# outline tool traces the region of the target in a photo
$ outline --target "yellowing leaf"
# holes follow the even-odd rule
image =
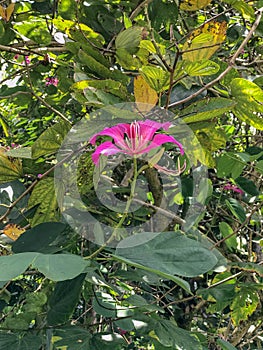
[[[231,316],[234,326],[238,326],[241,321],[246,321],[250,315],[252,315],[257,308],[257,307],[259,303],[259,297],[257,292],[251,288],[247,287],[248,288],[245,287],[241,288],[237,288],[236,291],[236,295],[230,307],[231,311],[232,309]]]
[[[204,8],[211,3],[211,0],[183,0],[180,5],[180,9],[182,10],[189,11],[195,11]]]
[[[15,241],[16,240],[20,237],[20,235],[26,231],[25,229],[20,227],[19,225],[13,223],[9,223],[11,224],[8,224],[4,227],[3,232],[6,236]]]
[[[184,44],[182,50],[184,52],[182,56],[183,60],[187,60],[193,62],[199,61],[203,59],[208,59],[218,50],[220,46],[224,41],[226,36],[226,32],[227,26],[226,22],[222,22],[210,21],[192,32],[188,40]]]
[[[15,179],[17,179],[21,177],[23,173],[22,167],[22,163],[20,159],[11,158],[6,154],[6,150],[2,147],[0,149],[0,183],[3,182],[11,181]]]
[[[15,5],[16,4],[12,3],[6,8],[5,8],[2,6],[0,6],[0,15],[5,22],[8,22],[9,21],[12,14],[14,10]]]
[[[145,80],[143,76],[136,76],[134,80],[134,92],[135,100],[137,104],[140,103],[147,104],[150,106],[143,106],[143,112],[151,110],[152,106],[157,104],[158,99],[158,95],[155,90],[150,87],[150,86]],[[141,111],[142,106],[138,106],[138,107]]]

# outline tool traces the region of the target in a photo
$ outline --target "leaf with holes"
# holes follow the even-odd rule
[[[203,59],[208,59],[219,49],[221,45],[224,41],[226,36],[226,29],[227,27],[226,22],[209,21],[202,26],[194,30],[191,34],[188,39],[184,44],[182,50],[184,52],[182,56],[184,60],[187,60],[193,62],[199,61]]]

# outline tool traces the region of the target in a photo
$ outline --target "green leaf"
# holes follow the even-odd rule
[[[235,180],[238,186],[247,193],[251,195],[252,196],[256,196],[260,193],[259,192],[255,184],[252,180],[247,179],[243,177],[239,177],[235,179]]]
[[[214,242],[208,238],[206,234],[201,233],[197,228],[190,228],[192,229],[187,232],[187,236],[192,239],[197,240],[204,247],[212,251],[214,255],[215,255],[217,259],[217,263],[214,267],[213,270],[217,272],[221,272],[225,270],[227,266],[227,260],[220,251],[215,248],[214,246]]]
[[[79,256],[71,254],[42,254],[38,253],[34,260],[32,266],[36,268],[48,278],[54,281],[62,281],[74,278],[82,273],[89,264],[89,263],[84,260]],[[27,253],[22,253],[18,255],[26,254]]]
[[[29,209],[37,205],[38,205],[37,211],[34,216],[30,221],[32,226],[45,222],[54,221],[59,221],[60,215],[58,211],[58,204],[56,198],[54,184],[54,179],[50,177],[51,178],[44,178],[37,183],[33,190],[28,203]]]
[[[6,153],[8,156],[18,158],[22,158],[31,159],[32,157],[32,151],[31,147],[21,147],[17,148],[16,148],[8,150]]]
[[[255,12],[253,8],[253,6],[251,6],[244,1],[242,0],[224,0],[222,1],[228,4],[229,4],[243,15],[244,16],[253,19],[255,18]]]
[[[226,204],[229,209],[234,216],[242,223],[246,220],[246,214],[243,207],[242,206],[237,200],[233,198],[229,198],[229,199],[225,201]]]
[[[96,76],[106,79],[118,80],[124,83],[127,83],[128,78],[123,74],[119,71],[115,70],[111,70],[107,67],[102,64],[92,57],[87,54],[81,49],[80,49],[78,53],[78,57],[81,63],[82,63]]]
[[[256,170],[257,170],[263,174],[263,160],[261,160],[257,162],[256,166]]]
[[[154,1],[149,2],[148,9],[149,13],[149,17],[151,21],[151,24],[156,31],[157,32],[159,32],[160,28],[163,27],[165,28],[167,32],[170,30],[170,26],[175,23],[178,17],[178,3],[176,2],[165,2],[157,0],[152,0]],[[161,30],[160,33],[162,32]]]
[[[140,42],[142,38],[142,33],[143,29],[144,28],[140,27],[133,26],[119,33],[115,41],[115,46],[117,50],[119,49],[123,49],[127,50],[130,54],[135,54],[138,49]]]
[[[93,308],[96,313],[105,317],[109,317],[114,318],[117,316],[117,308],[116,301],[109,294],[105,293],[97,292],[94,299],[93,300]]]
[[[224,238],[232,234],[233,232],[233,231],[230,225],[229,225],[225,222],[220,222],[219,225],[219,229],[222,236]],[[225,240],[225,243],[230,250],[236,250],[237,246],[237,240],[235,235]]]
[[[169,72],[165,71],[161,68],[156,67],[152,66],[145,66],[141,68],[141,70],[142,74],[148,84],[158,93],[168,88],[169,84],[170,76]]]
[[[3,35],[4,37],[5,32],[5,28],[1,20],[0,22],[0,39]]]
[[[99,107],[101,107],[109,105],[113,105],[121,102],[121,100],[116,96],[110,93],[108,93],[102,90],[90,87],[84,90],[84,95],[86,99],[85,105],[89,105]]]
[[[101,90],[107,93],[110,93],[114,95],[124,99],[127,98],[127,91],[124,87],[120,82],[109,79],[104,79],[106,80],[82,80],[75,83],[71,86],[71,89],[79,91],[80,90],[85,92],[89,87],[96,89]]]
[[[42,156],[47,156],[56,153],[57,151],[60,147],[62,143],[64,138],[71,128],[70,124],[64,121],[61,121],[46,129],[39,137],[34,143],[32,147],[32,157],[34,158],[38,158]]]
[[[20,159],[14,159],[10,158],[4,150],[0,148],[0,183],[4,183],[10,181],[18,179],[23,175],[22,163]]]
[[[178,231],[176,232],[169,232],[157,233],[145,232],[125,239],[118,244],[116,251],[116,255],[122,257],[139,264],[169,274],[173,275],[175,274],[187,277],[197,276],[210,270],[216,265],[217,259],[213,253],[204,247],[198,242],[188,238]]]
[[[232,311],[231,316],[233,322],[235,326],[239,325],[241,321],[245,321],[253,314],[260,302],[260,300],[257,291],[256,291],[252,288],[244,286],[245,287],[241,286],[242,287],[237,287],[235,297],[230,307]]]
[[[183,329],[178,327],[170,321],[166,320],[159,319],[155,326],[154,331],[158,338],[159,342],[163,345],[167,347],[173,347],[180,348],[180,350],[202,350],[202,346],[198,340],[195,336],[191,335],[191,333]]]
[[[237,154],[230,152],[226,152],[228,153],[224,154],[218,158],[217,159],[217,176],[220,177],[226,177],[230,176],[234,179],[238,177],[242,172],[245,166],[246,166],[246,162],[240,158]]]
[[[15,334],[13,333],[0,331],[0,348],[4,350],[5,349],[26,350],[37,350],[41,347],[42,343],[42,338],[39,336],[31,334],[21,335],[21,333],[17,333]]]
[[[226,341],[222,339],[217,339],[217,343],[220,347],[221,345],[221,350],[237,350],[237,348],[233,346],[233,345]]]
[[[56,222],[46,222],[38,225],[28,230],[17,239],[12,245],[12,251],[15,253],[29,252],[52,253],[59,251],[62,248],[55,244],[55,240],[57,240],[61,234],[65,231],[66,225],[62,223]]]
[[[163,279],[170,280],[174,282],[180,286],[181,288],[185,290],[189,293],[191,293],[190,287],[189,283],[178,277],[171,274],[168,274],[159,270],[145,266],[125,258],[121,256],[113,255],[112,256],[113,259],[124,263],[131,266],[147,271],[163,278]]]
[[[15,278],[23,273],[33,261],[36,257],[38,253],[29,252],[27,253],[23,253],[14,255],[4,256],[0,256],[0,281],[8,281],[14,278]]]
[[[69,19],[69,20],[75,17],[76,13],[76,2],[73,0],[63,0],[63,2],[60,2],[59,1],[57,10],[59,15],[61,15],[62,18]]]
[[[263,130],[263,121],[262,117],[263,113],[263,90],[259,86],[254,83],[242,78],[235,78],[230,82],[231,93],[237,103],[233,111],[238,118],[242,121],[256,128],[256,129]]]
[[[78,302],[83,283],[85,279],[85,274],[80,274],[80,275],[70,280],[67,280],[57,283],[53,292],[49,300],[49,310],[47,316],[48,326],[54,326],[60,324],[66,323],[69,319],[73,312]]]
[[[25,21],[17,23],[14,24],[14,28],[18,31],[18,33],[35,42],[38,44],[43,45],[48,45],[51,41],[52,38],[49,31],[47,26],[47,22],[43,19],[37,18],[38,19],[32,18],[31,17],[30,21]]]
[[[210,60],[203,59],[203,60],[195,62],[187,61],[183,61],[183,66],[186,73],[190,76],[203,76],[212,75],[218,72],[220,68],[220,66],[216,63]]]
[[[59,340],[54,340],[55,349],[60,349],[58,348],[66,347],[67,350],[85,350],[90,349],[90,343],[91,333],[85,329],[72,326],[73,327],[69,327],[55,330],[55,339],[60,338]]]
[[[232,100],[220,97],[215,98],[208,98],[198,101],[183,109],[182,113],[182,117],[184,122],[189,123],[201,122],[201,121],[213,119],[213,118],[222,116],[225,113],[233,109],[236,104],[236,102]]]

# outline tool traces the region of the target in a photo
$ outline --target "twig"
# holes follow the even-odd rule
[[[146,5],[150,4],[153,0],[145,0],[137,6],[133,11],[129,17],[130,20],[132,21],[140,12]]]
[[[46,102],[43,98],[38,95],[33,91],[32,90],[32,95],[36,97],[39,101],[49,109],[56,114],[62,119],[67,122],[71,125],[72,125],[72,124],[66,116],[55,108]]]
[[[212,81],[201,88],[196,92],[189,96],[179,101],[177,101],[169,105],[168,108],[171,108],[183,103],[185,103],[191,100],[196,97],[200,94],[219,81],[231,70],[237,58],[252,36],[259,24],[261,20],[263,9],[263,7],[257,11],[257,16],[249,32],[246,37],[241,44],[238,49],[229,61],[229,66],[216,78]]]
[[[149,208],[151,208],[162,214],[167,217],[172,219],[177,223],[182,225],[185,224],[185,220],[176,215],[172,212],[156,206],[149,203],[144,202],[144,201],[134,198],[133,197],[133,201],[138,203]]]

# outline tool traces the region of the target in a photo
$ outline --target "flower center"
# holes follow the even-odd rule
[[[140,124],[136,121],[134,122],[132,122],[129,129],[129,134],[125,134],[124,136],[125,142],[126,143],[128,148],[134,153],[135,153],[139,150],[141,143],[141,139]]]

